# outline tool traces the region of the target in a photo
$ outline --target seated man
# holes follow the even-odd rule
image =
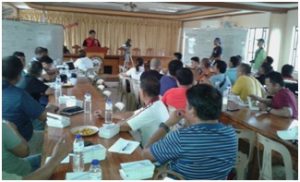
[[[128,119],[120,123],[120,130],[125,132],[126,131],[138,131],[140,134],[142,147],[147,143],[149,139],[158,128],[159,124],[163,121],[166,121],[169,116],[168,110],[167,109],[163,102],[159,100],[159,89],[160,85],[158,79],[154,76],[147,74],[141,74],[140,92],[140,96],[142,103],[146,106],[134,112],[134,115]],[[97,111],[96,114],[100,114]],[[100,113],[101,115],[101,110]]]
[[[2,76],[2,106],[3,104],[2,113],[3,119],[12,122],[16,125],[18,130],[22,137],[24,137],[26,141],[29,141],[30,148],[32,153],[37,152],[41,152],[43,136],[43,132],[33,132],[33,126],[31,120],[37,119],[42,122],[45,122],[47,118],[46,112],[56,112],[57,108],[50,105],[46,106],[46,110],[24,90],[15,86],[15,84],[19,81],[21,76],[21,72],[23,68],[23,65],[19,59],[13,56],[10,56],[2,59],[2,69],[3,67]]]
[[[178,87],[177,86],[177,84],[175,76],[177,70],[181,69],[183,67],[183,63],[181,61],[175,60],[171,60],[173,61],[169,62],[168,67],[169,72],[168,75],[165,75],[161,78],[160,83],[160,95],[163,96],[166,91],[172,88]]]
[[[226,72],[226,74],[230,80],[231,81],[231,85],[235,85],[234,84],[237,79],[237,67],[239,66],[240,62],[240,60],[238,56],[233,56],[231,57],[230,58],[229,63],[229,67]]]
[[[42,180],[49,179],[53,173],[55,169],[60,163],[69,153],[70,146],[66,147],[66,145],[70,145],[72,142],[66,142],[62,137],[55,146],[53,150],[51,159],[46,163],[43,167],[39,168],[40,162],[40,155],[32,156],[25,158],[29,154],[29,150],[27,142],[20,136],[13,123],[2,122],[2,180],[22,180],[20,179],[28,180]]]
[[[163,101],[165,105],[175,107],[173,108],[180,109],[185,109],[186,107],[186,93],[187,89],[191,87],[193,83],[193,74],[191,70],[187,68],[182,68],[179,70],[177,70],[176,75],[177,83],[178,87],[176,88],[172,88],[165,92],[165,93],[162,98],[162,102]]]
[[[215,60],[213,69],[215,73],[215,75],[211,76],[209,80],[212,85],[216,88],[223,94],[224,91],[229,87],[231,87],[231,83],[229,79],[225,73],[226,71],[227,66],[225,62],[220,60]]]
[[[144,158],[154,161],[158,161],[160,164],[169,163],[169,169],[181,175],[187,180],[225,180],[227,176],[235,164],[237,152],[237,139],[235,131],[232,127],[218,122],[221,113],[222,103],[222,95],[217,89],[207,84],[198,84],[187,90],[187,94],[188,106],[185,111],[177,111],[173,112],[167,121],[159,125],[159,129],[155,132],[144,149],[143,154]],[[188,124],[188,126],[168,133],[171,127],[180,121],[184,117]]]
[[[90,69],[94,68],[93,62],[90,58],[86,56],[86,52],[83,50],[79,50],[79,57],[74,63],[75,68],[79,68],[78,69],[85,72]]]
[[[268,63],[264,62],[259,69],[258,72],[257,76],[255,78],[263,85],[265,85],[265,76],[269,73],[273,71],[273,70],[272,66]]]
[[[54,93],[54,89],[45,84],[41,81],[39,79],[41,76],[43,69],[42,65],[41,63],[37,61],[32,61],[34,62],[31,62],[28,70],[28,74],[25,77],[21,82],[18,87],[23,89],[29,93],[33,98],[39,102],[41,97],[50,95]]]
[[[54,67],[53,63],[55,62],[48,56],[44,56],[40,58],[39,57],[39,62],[41,63],[43,67],[42,78],[43,78],[45,82],[51,82],[55,80],[57,75],[58,75],[58,70]]]
[[[210,67],[210,60],[207,58],[203,58],[200,63],[201,72],[200,73],[196,79],[197,82],[200,83],[209,83],[209,79],[213,74],[213,72],[211,68]]]
[[[24,69],[23,69],[21,74],[21,78],[20,81],[16,84],[18,87],[21,82],[22,81],[23,81],[27,72],[27,70],[24,70],[26,69],[26,65],[25,54],[22,52],[17,51],[13,53],[13,56],[17,57],[18,58],[19,58],[23,65]]]
[[[298,118],[298,110],[296,98],[294,94],[288,89],[284,87],[284,82],[282,77],[280,73],[276,72],[272,72],[265,76],[267,77],[266,78],[265,83],[269,94],[273,95],[272,99],[264,99],[260,97],[254,96],[256,95],[251,95],[252,98],[261,102],[259,106],[262,111],[266,111],[275,115],[281,116],[285,117]]]
[[[163,74],[161,74],[162,69],[161,62],[159,59],[155,58],[153,58],[152,60],[151,58],[150,65],[150,70],[155,71],[159,72],[158,73],[157,76],[158,76],[158,80],[160,80],[162,78]]]
[[[293,77],[294,67],[292,65],[286,64],[285,66],[284,64],[281,70],[281,74],[284,80],[296,81],[298,80]]]
[[[40,47],[38,47],[36,48],[34,54],[35,52],[35,57],[31,59],[33,60],[31,61],[39,61],[39,59],[45,56],[48,56],[48,49],[46,48]]]
[[[247,97],[251,95],[255,95],[259,97],[262,97],[264,93],[264,89],[263,87],[257,79],[252,76],[251,75],[251,68],[248,64],[242,63],[238,68],[238,78],[234,85],[233,84],[232,90],[231,90],[233,94],[240,96],[241,100],[245,101],[243,102],[247,101]]]
[[[200,76],[201,70],[199,57],[192,57],[191,60],[191,67],[190,67],[193,73],[195,80],[198,76],[199,74]]]

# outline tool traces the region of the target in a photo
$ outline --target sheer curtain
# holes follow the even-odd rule
[[[162,20],[146,18],[137,18],[113,16],[99,15],[79,13],[63,12],[49,11],[43,14],[42,11],[36,10],[20,10],[19,13],[20,20],[27,20],[40,22],[44,15],[48,23],[59,24],[66,26],[74,24],[78,21],[78,26],[70,26],[64,30],[64,43],[69,49],[73,51],[71,47],[76,44],[81,46],[83,41],[88,35],[88,31],[93,28],[96,32],[96,36],[100,41],[102,46],[110,48],[109,53],[114,55],[119,51],[117,50],[128,38],[132,38],[132,48],[137,47],[141,49],[142,56],[146,54],[146,49],[153,47],[157,55],[158,52],[164,51],[166,55],[172,55],[172,53],[179,50],[179,40],[181,32],[181,22],[174,20]]]

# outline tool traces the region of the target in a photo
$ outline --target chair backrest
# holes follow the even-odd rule
[[[239,140],[247,140],[247,141],[249,144],[249,150],[246,154],[238,149],[237,153],[236,164],[235,166],[236,170],[236,174],[237,180],[245,180],[247,179],[248,169],[249,164],[253,157],[253,153],[256,140],[256,136],[255,132],[249,130],[237,129],[236,128],[237,140],[238,140],[237,142],[239,143]]]
[[[151,55],[150,56],[153,55],[154,55],[154,49],[152,48],[148,48],[146,51],[146,55],[149,55],[147,56]]]
[[[128,93],[127,85],[128,81],[131,82],[128,80],[130,79],[124,76],[120,75],[119,76],[121,83],[121,88],[122,92],[127,93]]]
[[[136,56],[140,56],[141,54],[141,50],[138,48],[133,48],[132,51],[132,55]]]
[[[140,82],[136,80],[132,79],[130,79],[130,83],[131,93],[132,91],[134,95],[137,103],[139,103],[140,99],[139,93],[140,87]]]
[[[268,138],[259,134],[257,134],[257,148],[260,149],[260,144],[262,144],[264,149],[263,150],[262,162],[262,166],[260,170],[260,174],[259,178],[262,179],[266,179],[271,180],[273,179],[272,172],[272,151],[276,151],[277,152],[282,156],[286,180],[293,180],[293,174],[292,161],[290,153],[287,148],[283,145]]]

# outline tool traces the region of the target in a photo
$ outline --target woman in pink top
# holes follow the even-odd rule
[[[187,68],[182,68],[176,72],[176,78],[178,87],[170,89],[163,95],[162,100],[165,104],[165,105],[173,107],[177,109],[185,109],[186,107],[186,90],[192,86],[193,82],[193,74],[191,70]]]

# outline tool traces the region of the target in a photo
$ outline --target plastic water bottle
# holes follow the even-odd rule
[[[96,159],[92,160],[89,172],[90,180],[102,180],[102,172],[100,164],[100,161],[98,160],[94,160]]]
[[[109,98],[107,98],[105,105],[105,123],[110,124],[112,123],[113,107],[112,100]]]
[[[56,78],[55,85],[55,96],[57,103],[59,101],[59,97],[62,96],[62,87],[60,75],[59,74]]]
[[[76,172],[80,172],[84,171],[84,163],[83,154],[84,146],[84,142],[81,135],[79,135],[79,134],[75,136],[75,139],[73,143],[73,150],[74,154],[73,159],[73,171]]]
[[[222,104],[223,102],[222,107],[223,105],[222,110],[222,111],[226,111],[227,110],[228,98],[228,97],[230,93],[231,88],[229,85],[224,91],[222,97],[223,95],[222,99],[223,98]]]
[[[91,94],[89,93],[85,93],[84,98],[84,113],[86,114],[90,114],[92,109],[92,107]]]

